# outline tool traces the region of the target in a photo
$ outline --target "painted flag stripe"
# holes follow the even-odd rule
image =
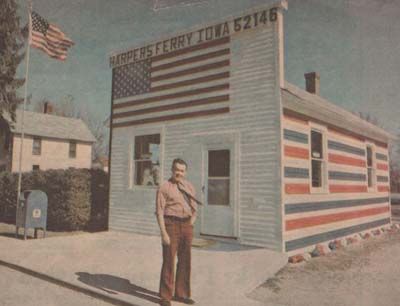
[[[184,119],[197,117],[214,115],[228,113],[229,111],[229,107],[224,107],[226,108],[221,108],[194,112],[184,113],[172,115],[157,117],[148,118],[144,119],[130,121],[118,123],[113,123],[113,128],[125,127],[158,122],[168,121],[180,119]]]
[[[308,202],[304,202],[292,204],[289,203],[285,204],[285,214],[291,214],[309,212],[332,209],[354,207],[375,204],[385,204],[389,203],[389,197],[379,197],[377,198],[353,199],[340,200],[326,201]]]
[[[378,192],[388,192],[390,191],[390,187],[388,186],[378,186]]]
[[[367,192],[367,186],[363,185],[344,185],[336,184],[332,184],[330,185],[329,186],[329,191],[332,193],[343,193],[362,192]]]
[[[352,146],[339,142],[331,140],[329,140],[328,143],[328,148],[334,150],[340,151],[357,155],[361,156],[365,156],[365,150],[357,147]]]
[[[381,163],[377,163],[377,169],[382,170],[388,170],[388,165],[386,164]]]
[[[308,194],[310,193],[310,189],[309,184],[300,184],[292,183],[290,184],[285,184],[285,193],[288,194]]]
[[[211,52],[204,54],[199,55],[168,63],[152,67],[150,72],[156,72],[162,70],[168,69],[184,65],[194,63],[205,60],[208,60],[217,57],[219,57],[230,54],[230,49],[224,49],[212,52]]]
[[[284,176],[288,178],[309,178],[309,170],[306,168],[284,167]]]
[[[298,132],[293,130],[288,129],[284,129],[284,139],[292,141],[301,143],[308,144],[308,135],[303,133]]]
[[[302,248],[308,246],[327,241],[341,237],[349,235],[373,228],[381,226],[390,223],[390,218],[386,218],[384,219],[378,220],[370,222],[348,227],[322,233],[301,238],[292,240],[285,242],[286,251],[290,251]]]
[[[191,96],[198,95],[204,93],[206,93],[218,91],[225,90],[229,89],[229,84],[223,84],[219,85],[210,87],[191,90],[166,95],[158,96],[130,101],[116,104],[115,103],[113,107],[114,109],[145,104],[153,102],[157,102],[165,100],[178,98]]]
[[[364,160],[359,159],[345,156],[332,153],[330,153],[329,152],[328,157],[329,162],[346,165],[361,167],[366,167],[366,161]]]
[[[286,220],[286,230],[289,231],[304,228],[331,223],[348,220],[355,219],[363,217],[375,215],[388,212],[390,207],[386,206],[384,207],[380,207],[353,211],[337,213],[326,215],[308,217],[290,220]]]
[[[387,161],[388,159],[387,155],[379,153],[376,153],[376,158],[380,160]]]
[[[217,96],[208,98],[200,99],[193,100],[170,104],[154,107],[147,108],[131,111],[121,113],[113,114],[112,118],[120,118],[127,117],[156,112],[184,108],[209,104],[214,103],[226,102],[229,101],[229,95],[223,95],[221,96]]]
[[[286,157],[290,157],[302,159],[309,159],[309,150],[307,149],[297,147],[286,145],[284,147],[284,153]]]
[[[336,171],[329,171],[329,179],[334,180],[338,180],[357,181],[366,181],[366,175],[364,174],[355,173]]]

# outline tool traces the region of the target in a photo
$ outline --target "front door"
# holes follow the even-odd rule
[[[203,168],[204,177],[202,189],[204,193],[204,206],[202,210],[201,226],[200,233],[204,235],[209,235],[225,237],[235,237],[235,194],[234,190],[235,184],[235,170],[234,163],[235,159],[234,152],[234,147],[229,145],[221,145],[215,146],[205,145],[203,148]]]

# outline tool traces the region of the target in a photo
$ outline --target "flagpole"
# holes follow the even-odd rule
[[[21,139],[20,143],[19,162],[18,186],[17,189],[17,205],[19,205],[20,199],[21,188],[22,176],[22,167],[23,149],[24,135],[25,137],[24,126],[24,118],[27,100],[28,83],[29,71],[30,49],[31,36],[32,28],[32,20],[31,16],[32,10],[32,1],[28,0],[28,16],[29,20],[28,27],[29,29],[28,42],[26,54],[26,63],[25,86],[25,92],[22,112],[21,119]]]

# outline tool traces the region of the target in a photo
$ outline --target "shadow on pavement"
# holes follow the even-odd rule
[[[159,293],[133,284],[127,279],[122,278],[106,274],[92,274],[85,272],[77,272],[76,275],[78,275],[78,280],[85,284],[96,288],[104,291],[110,294],[116,294],[120,293],[129,294],[137,297],[157,304],[160,303]]]

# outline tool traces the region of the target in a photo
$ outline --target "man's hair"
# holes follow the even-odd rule
[[[177,165],[177,163],[182,165],[186,165],[185,166],[187,170],[188,166],[187,164],[183,159],[179,158],[175,158],[172,163],[172,170],[174,167],[176,163]]]

